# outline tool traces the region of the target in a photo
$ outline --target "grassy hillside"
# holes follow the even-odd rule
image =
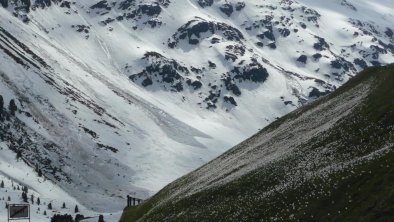
[[[295,221],[394,221],[394,66],[370,68],[359,74],[334,93],[289,114],[268,126],[260,132],[199,169],[183,177],[164,188],[157,194],[138,207],[125,209],[122,221]]]

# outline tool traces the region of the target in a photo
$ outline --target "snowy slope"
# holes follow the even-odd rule
[[[200,166],[251,135],[272,121],[311,100],[332,91],[367,66],[394,62],[393,18],[394,9],[388,0],[372,1],[321,1],[304,0],[294,1],[220,1],[200,0],[178,1],[102,1],[88,0],[79,2],[59,1],[32,1],[30,6],[23,2],[2,0],[0,10],[0,92],[6,104],[14,98],[20,110],[12,120],[0,123],[4,132],[10,133],[5,142],[15,151],[23,147],[23,158],[33,166],[38,164],[46,176],[83,205],[93,207],[95,211],[116,212],[124,206],[123,197],[128,193],[136,192],[142,198],[149,196],[171,181]],[[104,205],[108,200],[113,203],[111,209]],[[8,123],[12,124],[11,131],[5,127]],[[22,144],[15,142],[24,137]]]

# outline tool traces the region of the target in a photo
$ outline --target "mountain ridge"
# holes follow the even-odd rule
[[[393,218],[392,210],[394,193],[392,189],[392,167],[394,155],[394,104],[391,98],[394,94],[392,86],[394,82],[394,65],[379,68],[370,68],[353,78],[333,93],[299,109],[285,116],[269,125],[257,134],[200,168],[170,184],[142,205],[124,210],[123,221],[147,221],[151,220],[192,221],[249,221],[253,220],[306,221],[322,220],[329,221],[346,220],[387,221]]]

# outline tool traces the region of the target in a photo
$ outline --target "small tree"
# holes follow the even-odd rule
[[[9,110],[12,116],[15,116],[15,112],[16,112],[18,108],[17,107],[14,100],[12,99],[11,98],[9,105]]]
[[[38,197],[36,202],[38,206],[39,204],[40,206],[40,198]]]
[[[4,188],[4,184],[3,179],[0,184],[0,188]]]
[[[55,175],[57,172],[57,167],[54,167],[52,170],[52,174]]]
[[[19,160],[22,156],[22,154],[21,150],[17,150],[16,158],[18,162]]]
[[[0,96],[0,115],[1,117],[1,113],[4,107],[4,100],[1,94]]]
[[[79,211],[77,204],[75,207],[75,213],[78,213]]]
[[[7,200],[10,201],[11,201],[11,197],[9,195]]]
[[[42,170],[40,168],[38,171],[38,176],[41,177],[42,177]]]
[[[4,121],[3,120],[2,114],[4,106],[4,101],[2,95],[0,95],[0,121]]]
[[[64,210],[66,207],[66,206],[65,202],[63,202],[62,207]]]
[[[46,216],[47,214],[45,210],[44,209],[43,215]]]
[[[51,210],[52,210],[52,204],[50,202],[48,205],[48,209]]]
[[[34,196],[35,195],[31,194],[31,198],[29,199],[31,199],[31,203],[34,204]]]
[[[28,198],[26,193],[24,192],[22,192],[22,198],[24,202],[28,203]]]

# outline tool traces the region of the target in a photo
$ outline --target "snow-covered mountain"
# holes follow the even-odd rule
[[[76,1],[54,0],[0,0],[0,50],[0,94],[4,99],[6,108],[13,98],[18,108],[15,117],[3,111],[4,120],[0,123],[3,145],[16,152],[21,149],[23,159],[31,166],[41,168],[44,175],[81,204],[96,211],[117,211],[124,206],[123,196],[134,191],[141,198],[149,196],[171,181],[205,163],[241,141],[272,121],[315,98],[333,91],[366,66],[394,63],[394,8],[389,0],[368,1],[364,0],[281,0],[252,0],[248,1],[234,0],[160,0],[138,1],[133,0],[103,1],[94,0]]]

